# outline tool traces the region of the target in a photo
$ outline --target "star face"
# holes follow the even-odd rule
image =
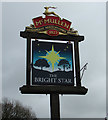
[[[52,44],[52,50],[48,52],[46,49],[46,53],[47,52],[46,56],[40,56],[38,57],[45,58],[49,61],[47,62],[51,62],[52,66],[52,71],[54,71],[54,65],[57,61],[57,64],[59,60],[62,59],[67,59],[63,57],[60,57],[59,52],[61,51],[58,52],[54,51],[54,46]]]

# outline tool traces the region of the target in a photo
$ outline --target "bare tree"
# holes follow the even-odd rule
[[[24,107],[22,104],[17,101],[9,101],[9,100],[5,98],[3,101],[2,106],[2,120],[15,119],[21,120],[19,119],[23,120],[21,119],[32,120],[37,120],[35,113],[28,107]]]

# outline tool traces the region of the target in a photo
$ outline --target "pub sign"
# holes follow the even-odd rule
[[[72,44],[64,43],[50,42],[46,42],[32,41],[32,60],[33,64],[32,69],[32,85],[74,85],[74,78],[73,61],[73,57]]]
[[[57,100],[55,103],[58,103],[58,99],[57,101],[59,95],[57,94],[77,94],[84,95],[87,93],[88,89],[81,85],[81,80],[84,73],[85,68],[87,64],[80,70],[79,48],[79,42],[83,41],[84,40],[84,36],[80,36],[77,30],[74,30],[73,26],[72,28],[71,26],[72,22],[64,18],[62,18],[57,14],[53,11],[50,12],[49,9],[56,9],[56,7],[50,7],[44,7],[46,12],[42,13],[46,16],[39,16],[32,19],[33,23],[28,26],[25,27],[25,31],[20,31],[20,36],[27,39],[27,47],[26,68],[26,85],[20,88],[22,94],[50,94],[51,96],[50,100],[52,101],[52,94],[57,95],[55,99]],[[74,48],[74,61],[73,58],[73,46]],[[81,70],[83,70],[81,76],[80,74]],[[74,47],[73,45],[71,42],[74,42]],[[58,42],[58,41],[62,41],[63,42]],[[74,74],[74,70],[75,68],[75,72]]]

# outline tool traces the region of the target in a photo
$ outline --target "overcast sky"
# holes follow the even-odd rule
[[[41,14],[44,12],[44,6],[55,6],[58,8],[54,11],[62,18],[65,18],[72,22],[71,27],[78,31],[80,35],[85,35],[85,40],[80,43],[80,61],[82,66],[87,62],[89,63],[87,71],[86,71],[82,80],[82,85],[88,88],[88,92],[85,96],[75,95],[68,95],[60,96],[60,100],[61,116],[63,118],[104,118],[106,115],[106,31],[106,10],[105,3],[95,3],[65,2],[67,3],[61,2],[48,3],[42,2],[43,3],[37,2],[39,3],[3,3],[2,6],[2,68],[3,66],[2,73],[2,96],[12,99],[18,100],[25,105],[30,106],[36,113],[38,118],[46,118],[50,117],[50,103],[49,95],[22,95],[19,90],[19,86],[20,87],[25,84],[26,56],[26,39],[20,38],[20,31],[24,31],[26,26],[29,26],[32,22],[32,18],[45,15]]]

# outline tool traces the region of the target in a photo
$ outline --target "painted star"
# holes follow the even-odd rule
[[[48,52],[46,49],[46,53],[47,52],[46,56],[40,56],[38,57],[45,58],[49,61],[47,62],[51,62],[52,66],[52,71],[54,71],[54,65],[57,61],[57,64],[59,60],[62,59],[67,59],[63,57],[60,57],[59,54],[60,50],[59,52],[54,51],[54,46],[52,44],[52,50]]]

